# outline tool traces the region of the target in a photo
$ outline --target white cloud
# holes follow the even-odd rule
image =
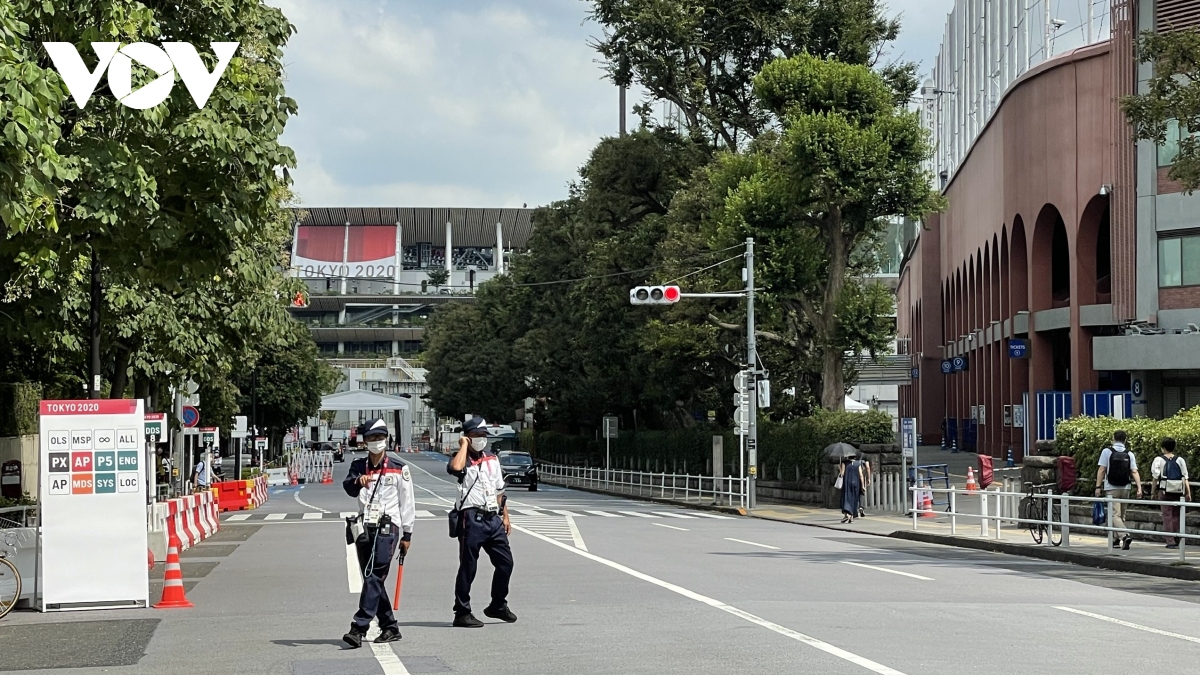
[[[298,102],[301,114],[290,122],[284,138],[297,152],[296,188],[306,205],[377,205],[512,206],[542,204],[566,196],[565,187],[601,136],[616,133],[616,89],[604,81],[587,39],[596,26],[581,26],[587,6],[583,3],[479,2],[448,11],[439,3],[328,2],[324,0],[276,0],[298,30],[285,52],[289,92]]]

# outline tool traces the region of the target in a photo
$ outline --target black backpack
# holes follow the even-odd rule
[[[1114,487],[1119,488],[1127,487],[1130,483],[1131,475],[1131,458],[1128,450],[1123,449],[1119,450],[1114,448],[1110,448],[1111,451],[1108,469],[1106,475],[1107,482]]]

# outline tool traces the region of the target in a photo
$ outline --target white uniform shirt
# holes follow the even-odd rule
[[[1166,462],[1165,456],[1159,455],[1152,461],[1151,473],[1156,484],[1164,478],[1163,473]],[[1181,455],[1173,455],[1182,473],[1182,480],[1188,480],[1189,478],[1186,461]]]
[[[211,483],[207,462],[201,461],[196,464],[194,469],[196,476],[197,485],[207,486]]]
[[[368,503],[372,501],[382,506],[384,514],[388,515],[394,523],[399,525],[403,533],[412,534],[415,518],[415,503],[410,471],[407,465],[398,467],[385,458],[380,467],[371,467],[369,459],[362,460],[365,464],[365,472],[369,475],[377,475],[376,480],[361,488],[357,497],[359,515],[363,514]]]
[[[461,472],[449,472],[459,478],[459,487],[458,508],[462,509],[475,508],[487,511],[498,510],[498,497],[504,493],[505,481],[499,460],[494,454],[486,451],[478,460],[468,457],[467,464]],[[496,506],[488,508],[494,501]]]

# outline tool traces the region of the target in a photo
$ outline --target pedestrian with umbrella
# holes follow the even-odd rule
[[[864,472],[864,461],[857,459],[858,451],[852,445],[845,443],[835,443],[825,448],[825,454],[839,462],[839,475],[835,485],[841,488],[842,492],[841,509],[843,513],[842,524],[851,523],[855,518],[859,517],[861,505],[861,498],[865,483]]]

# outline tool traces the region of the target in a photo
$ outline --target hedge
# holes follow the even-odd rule
[[[821,451],[831,443],[842,441],[857,443],[893,443],[892,418],[887,413],[876,411],[858,413],[818,411],[814,416],[779,424],[760,422],[758,459],[763,479],[817,478],[819,472]],[[725,473],[737,474],[739,440],[735,434],[709,425],[698,425],[687,430],[623,432],[611,442],[611,459],[613,467],[696,474],[711,472],[712,439],[715,434],[723,436]],[[549,431],[537,434],[536,444],[531,431],[521,434],[521,448],[546,461],[560,461],[578,465],[604,466],[605,440],[571,436]]]
[[[40,401],[42,397],[42,385],[31,383],[0,383],[0,437],[34,435],[39,433],[39,421]]]
[[[1176,453],[1184,457],[1193,474],[1198,470],[1200,457],[1200,406],[1181,411],[1173,417],[1162,420],[1139,418],[1126,419],[1077,417],[1061,421],[1057,426],[1055,446],[1058,453],[1074,456],[1081,479],[1077,491],[1090,494],[1095,482],[1088,477],[1094,475],[1101,451],[1111,443],[1113,431],[1124,429],[1127,435],[1126,445],[1136,456],[1142,480],[1150,480],[1150,463],[1160,452],[1160,440],[1165,437],[1175,438],[1177,444]]]

